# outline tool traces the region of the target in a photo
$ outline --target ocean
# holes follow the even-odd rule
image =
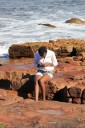
[[[79,39],[85,39],[85,25],[66,24],[65,21],[72,18],[78,18],[82,20],[85,20],[85,0],[0,0],[0,56],[7,56],[8,54],[8,48],[13,44],[18,44],[28,42],[34,42],[38,41],[39,42],[43,41],[56,40],[62,38],[66,39],[70,38]],[[38,24],[43,23],[51,24],[57,26],[56,28],[50,28],[46,26],[40,25]]]

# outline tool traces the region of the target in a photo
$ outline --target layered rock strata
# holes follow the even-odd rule
[[[77,102],[78,99],[78,103],[84,103],[84,100],[81,99],[84,98],[85,81],[85,41],[81,40],[67,40],[61,39],[61,40],[45,42],[37,43],[27,43],[19,45],[12,45],[9,49],[9,53],[11,58],[19,57],[17,58],[26,57],[33,57],[38,48],[43,45],[47,46],[50,49],[54,50],[54,51],[59,62],[59,64],[56,70],[56,72],[53,80],[52,80],[47,83],[46,84],[46,94],[47,99],[63,101],[67,102]],[[19,67],[21,67],[21,64],[20,66],[18,65],[18,69],[14,67],[17,67],[16,65],[12,66],[8,66],[9,64],[5,66],[1,66],[0,77],[0,87],[2,88],[14,90],[17,90],[19,93],[24,92],[26,95],[29,94],[29,97],[34,97],[34,75],[37,70],[38,69],[33,68],[33,64],[32,66],[33,60],[30,64],[31,65],[27,67],[26,65],[29,65],[29,60],[27,62],[25,58],[25,64],[22,64],[25,69],[21,70]],[[40,97],[42,96],[40,92]]]
[[[12,58],[16,58],[27,57],[31,58],[29,57],[33,58],[34,57],[34,53],[37,51],[40,46],[47,46],[47,48],[53,50],[55,52],[56,56],[56,57],[69,56],[75,56],[82,55],[80,56],[85,57],[85,41],[83,40],[79,40],[75,39],[77,40],[72,39],[68,39],[68,40],[63,39],[59,40],[59,39],[55,41],[50,40],[49,42],[34,42],[36,43],[31,42],[22,44],[13,44],[9,49],[9,57]]]

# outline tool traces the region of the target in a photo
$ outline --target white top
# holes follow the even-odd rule
[[[38,66],[38,70],[51,71],[55,68],[54,67],[58,65],[58,61],[57,60],[54,52],[50,50],[47,49],[47,53],[45,58],[44,58],[39,55],[38,51],[35,53],[34,58],[34,66],[37,67],[37,65],[41,63],[44,64],[46,62],[54,63],[53,64],[53,66],[39,67]]]

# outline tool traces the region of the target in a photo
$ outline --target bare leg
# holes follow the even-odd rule
[[[38,101],[39,93],[39,87],[38,80],[43,76],[37,75],[35,77],[35,101]]]
[[[45,74],[47,75],[42,76],[39,80],[39,85],[41,86],[43,97],[44,102],[46,99],[46,94],[45,83],[49,81],[51,79],[49,75]]]

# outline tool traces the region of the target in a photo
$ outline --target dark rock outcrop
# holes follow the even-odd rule
[[[39,25],[47,26],[48,27],[52,28],[56,28],[56,26],[51,24],[45,23],[40,23]]]
[[[30,46],[16,45],[12,45],[12,47],[10,47],[9,52],[9,57],[11,58],[15,58],[28,57],[30,58],[33,57],[33,52],[34,54],[32,47]]]

